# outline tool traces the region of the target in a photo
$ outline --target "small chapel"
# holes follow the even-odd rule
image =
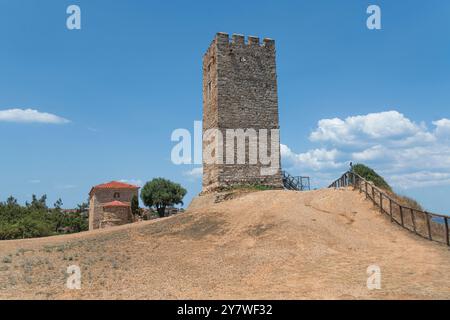
[[[134,185],[116,181],[114,181],[92,187],[89,195],[89,230],[98,229],[121,225],[133,222],[133,217],[131,209],[131,202],[134,196],[138,197],[139,191],[139,187]]]

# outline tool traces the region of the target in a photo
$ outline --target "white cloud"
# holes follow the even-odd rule
[[[313,176],[319,184],[325,185],[336,178],[347,169],[350,162],[368,164],[384,175],[394,187],[407,188],[434,185],[450,185],[450,119],[441,119],[432,123],[435,128],[430,129],[423,123],[418,124],[396,111],[389,111],[348,117],[344,120],[338,118],[320,120],[316,129],[310,134],[310,141],[319,144],[318,148],[311,149],[301,153],[295,153],[287,146],[281,145],[281,153],[284,167],[290,170],[294,170],[301,174]]]
[[[436,126],[435,134],[439,137],[445,137],[450,138],[450,120],[448,119],[443,119],[439,120],[432,123]]]
[[[331,144],[339,146],[360,146],[387,140],[392,144],[397,145],[413,144],[419,141],[433,141],[433,135],[426,131],[426,127],[413,122],[397,111],[386,111],[388,112],[373,113],[365,115],[353,116],[349,117],[344,120],[337,118],[319,120],[317,129],[311,133],[310,140],[314,142],[319,142]]]
[[[287,160],[293,163],[298,166],[315,170],[320,170],[333,168],[341,168],[343,164],[338,162],[339,152],[337,149],[333,149],[329,150],[325,149],[316,149],[310,150],[304,153],[295,154],[287,145],[281,144],[280,151],[282,158]]]
[[[34,179],[27,181],[31,184],[37,184],[41,183],[41,180],[37,179]]]
[[[183,172],[183,176],[184,175],[192,179],[198,179],[202,177],[203,173],[203,167],[197,167],[190,170]]]
[[[58,124],[62,124],[70,122],[70,121],[66,119],[53,114],[42,112],[32,109],[20,109],[16,108],[14,109],[0,110],[0,122],[6,122],[29,123],[35,123]]]
[[[424,171],[416,172],[397,175],[393,175],[389,178],[393,184],[402,189],[408,189],[412,186],[416,186],[419,185],[423,187],[432,186],[450,185],[450,173],[444,173]]]
[[[388,153],[386,148],[385,147],[380,145],[377,145],[361,151],[360,151],[352,153],[352,158],[357,161],[363,161],[361,162],[368,161],[378,160],[382,161],[383,159],[386,160],[387,158]]]

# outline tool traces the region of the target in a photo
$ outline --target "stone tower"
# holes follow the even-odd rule
[[[235,185],[262,185],[274,188],[282,188],[282,182],[280,166],[279,122],[278,109],[277,82],[275,54],[275,40],[265,38],[261,44],[259,38],[249,36],[247,42],[244,36],[234,34],[231,40],[227,33],[217,33],[215,37],[203,58],[203,192],[218,190]],[[245,161],[237,156],[244,146]],[[270,165],[267,160],[267,156],[271,158]],[[261,149],[261,143],[267,146]],[[272,170],[264,172],[264,168]],[[261,153],[266,156],[262,158]]]

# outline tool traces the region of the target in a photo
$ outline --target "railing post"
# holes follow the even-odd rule
[[[432,239],[431,227],[430,222],[430,215],[426,212],[424,212],[426,216],[427,227],[428,231],[428,237],[431,242]]]
[[[379,194],[380,192],[380,212],[383,213],[383,195],[380,190]]]
[[[368,192],[368,183],[369,182],[365,181],[365,191],[366,199],[370,198],[369,197]]]
[[[374,184],[369,182],[358,175],[351,171],[347,171],[338,179],[333,182],[329,187],[340,188],[353,186],[353,190],[359,189],[359,193],[365,193],[365,199],[372,199],[374,206],[379,205],[381,214],[385,214],[390,216],[390,221],[398,223],[404,228],[414,232],[418,236],[426,237],[426,235],[418,231],[416,223],[415,212],[420,212],[425,214],[426,224],[429,240],[433,242],[432,224],[434,217],[444,218],[444,224],[445,234],[444,236],[446,245],[450,247],[450,240],[449,223],[450,217],[434,214],[424,211],[419,211],[412,208],[403,207],[402,205],[397,203],[389,195],[384,195],[382,191],[375,187]],[[409,210],[410,212],[413,230],[412,231],[406,223],[405,225],[405,210]],[[400,222],[394,216],[394,207],[396,204],[399,208]],[[389,208],[385,210],[383,202],[385,197],[389,203]],[[376,192],[379,192],[379,204],[376,200]],[[369,193],[369,184],[372,190]]]
[[[413,227],[414,233],[418,234],[417,233],[415,220],[414,211],[411,207],[410,212],[411,212],[411,216]]]
[[[401,224],[403,228],[404,226],[404,221],[403,212],[403,208],[400,204],[399,207],[400,212]]]
[[[389,211],[391,222],[395,221],[394,220],[393,215],[393,204],[392,199],[389,199]]]
[[[447,217],[444,218],[445,226],[445,237],[447,245],[450,246],[449,232],[448,219]]]

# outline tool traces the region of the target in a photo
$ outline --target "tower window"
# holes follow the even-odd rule
[[[208,83],[207,92],[207,98],[210,99],[211,95],[212,84],[210,80]]]

